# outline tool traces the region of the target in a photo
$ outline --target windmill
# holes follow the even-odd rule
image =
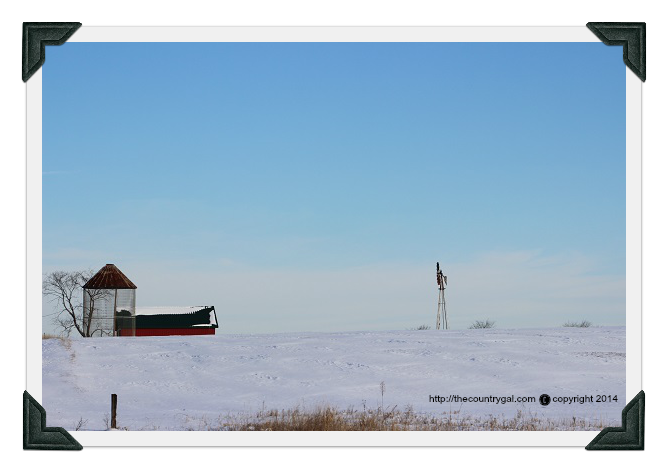
[[[447,276],[444,276],[442,271],[438,262],[437,263],[436,267],[437,271],[437,284],[439,288],[438,308],[437,313],[437,317],[436,328],[437,330],[441,328],[441,322],[443,322],[444,327],[446,330],[449,329],[449,325],[447,315],[446,303],[445,294],[445,287],[447,284]]]

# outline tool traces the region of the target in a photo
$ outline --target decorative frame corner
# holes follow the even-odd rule
[[[23,396],[23,450],[82,450],[83,446],[70,434],[63,427],[46,427],[46,410],[25,390]]]
[[[45,63],[45,46],[50,45],[63,45],[82,25],[82,23],[76,22],[23,22],[22,50],[22,79],[24,83]]]
[[[626,406],[622,411],[622,427],[608,427],[602,430],[585,448],[587,450],[644,450],[645,403],[645,394],[642,389]]]
[[[625,22],[589,22],[585,25],[605,44],[611,46],[623,45],[623,61],[644,83],[646,79],[646,22],[633,23]]]

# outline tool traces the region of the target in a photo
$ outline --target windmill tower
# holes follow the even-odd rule
[[[441,329],[442,324],[444,329],[449,329],[449,325],[447,315],[446,301],[445,294],[445,287],[447,284],[447,276],[444,276],[442,271],[438,262],[437,263],[437,284],[439,288],[438,306],[437,315],[436,330]]]

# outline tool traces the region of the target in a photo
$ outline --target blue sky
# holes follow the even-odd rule
[[[583,317],[599,325],[625,324],[625,68],[620,49],[595,43],[76,43],[50,48],[43,69],[43,270],[93,268],[114,262],[138,286],[137,305],[215,304],[223,332],[253,332],[402,329],[436,323],[435,261],[440,261],[449,277],[449,312],[452,328],[466,328],[473,320],[490,318],[503,328],[555,326]]]

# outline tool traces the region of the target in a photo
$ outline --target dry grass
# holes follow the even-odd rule
[[[55,339],[64,340],[64,337],[62,336],[51,334],[43,333],[42,339],[45,340],[51,339]]]
[[[188,420],[186,430],[231,431],[555,431],[593,430],[599,431],[608,426],[607,422],[592,422],[577,418],[558,420],[542,418],[520,410],[513,418],[497,417],[474,417],[461,414],[457,411],[436,415],[415,413],[410,406],[401,411],[395,407],[387,411],[381,409],[369,410],[338,410],[328,405],[308,410],[298,408],[286,410],[273,410],[242,418],[231,416],[219,416],[214,422],[203,417],[194,425]]]

